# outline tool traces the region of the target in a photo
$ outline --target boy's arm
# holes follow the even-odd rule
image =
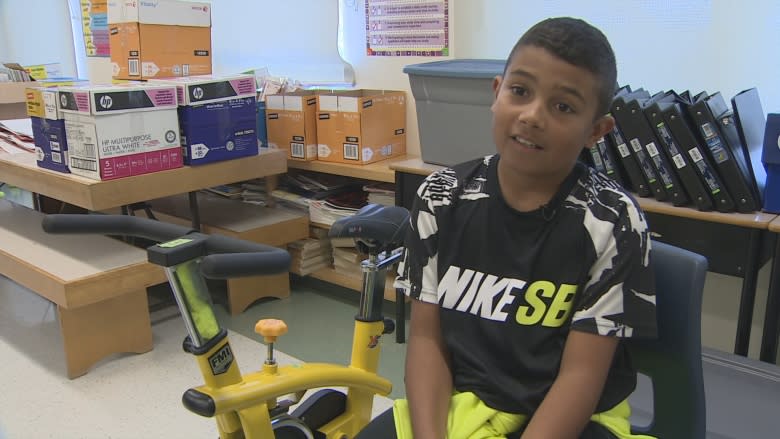
[[[573,330],[569,333],[563,352],[560,369],[557,377],[543,401],[531,419],[521,439],[549,438],[574,439],[579,437],[594,412],[601,395],[613,358],[619,338],[599,335]]]
[[[405,383],[414,439],[445,439],[447,429],[447,419],[452,388],[452,377],[445,346],[444,345],[440,326],[439,307],[438,303],[430,303],[412,299],[410,327],[405,366]]]

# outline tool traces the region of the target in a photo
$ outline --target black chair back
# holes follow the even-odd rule
[[[653,397],[653,420],[649,426],[631,428],[637,433],[647,434],[663,439],[704,439],[706,432],[706,416],[704,387],[702,367],[701,332],[701,309],[703,288],[708,265],[706,258],[698,254],[668,244],[653,241],[651,256],[655,274],[658,329],[658,338],[653,340],[631,340],[628,345],[638,371],[652,379]]]

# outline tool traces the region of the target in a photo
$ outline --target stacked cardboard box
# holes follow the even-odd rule
[[[303,91],[284,94],[266,96],[266,107],[265,112],[268,143],[270,148],[287,150],[288,158],[308,161],[317,159],[317,138],[316,105],[317,101],[315,92],[309,91]]]
[[[185,165],[197,165],[259,154],[256,134],[256,88],[254,75],[215,76],[202,75],[190,77],[153,80],[149,82],[171,84],[177,87],[178,110]]]
[[[211,26],[210,3],[205,3],[171,0],[140,1],[136,0],[109,0],[108,7],[109,40],[113,77],[117,79],[145,79],[212,74]]]
[[[317,94],[317,140],[318,146],[317,159],[330,162],[357,164],[363,165],[402,155],[406,153],[406,97],[404,91],[374,90],[354,90],[339,92]]]
[[[178,124],[176,87],[165,85],[153,85],[126,84],[128,85],[60,87],[58,98],[59,111],[63,112],[69,152],[69,168],[72,173],[94,179],[105,180],[131,176],[181,167],[183,163]]]
[[[406,154],[406,100],[404,91],[376,90],[360,90],[343,91],[309,90],[266,96],[266,121],[269,147],[287,150],[289,159],[314,160],[362,165]]]
[[[68,165],[68,149],[64,117],[64,113],[59,108],[59,94],[57,86],[82,85],[89,83],[83,80],[59,79],[32,82],[25,92],[26,110],[31,120],[37,161],[39,167],[65,173],[70,173]]]

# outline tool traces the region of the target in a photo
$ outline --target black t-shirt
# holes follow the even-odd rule
[[[532,414],[544,398],[557,375],[566,338],[570,329],[614,337],[654,337],[656,333],[654,281],[650,265],[650,243],[645,218],[633,198],[612,180],[583,165],[577,165],[548,205],[532,212],[518,212],[507,205],[500,192],[497,175],[498,154],[462,164],[430,175],[419,188],[411,218],[412,231],[407,238],[405,255],[396,282],[410,297],[440,305],[442,334],[449,353],[455,390],[473,392],[491,408],[511,413]],[[607,410],[628,397],[636,385],[636,373],[623,343],[619,344],[596,412]]]

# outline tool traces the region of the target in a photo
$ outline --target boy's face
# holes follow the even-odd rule
[[[498,151],[501,155],[500,171],[534,177],[547,181],[566,178],[583,148],[593,146],[596,140],[612,129],[615,120],[608,116],[597,115],[599,83],[594,75],[585,69],[568,63],[537,46],[523,46],[513,55],[503,77],[496,77],[493,82],[495,98],[491,108],[493,115],[493,135]]]

